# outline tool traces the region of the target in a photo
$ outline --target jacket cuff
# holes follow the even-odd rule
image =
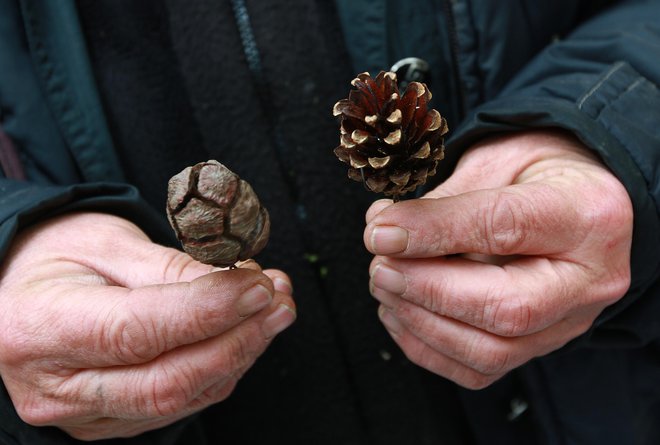
[[[29,225],[60,214],[75,211],[94,211],[114,214],[130,220],[140,227],[156,242],[173,246],[176,241],[171,230],[167,224],[164,211],[160,214],[142,199],[134,187],[118,183],[91,183],[63,186],[41,186],[26,182],[0,179],[0,260],[4,258],[17,231]]]

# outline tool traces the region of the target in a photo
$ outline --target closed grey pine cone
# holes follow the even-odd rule
[[[251,258],[263,249],[267,243],[270,230],[270,222],[267,210],[263,207],[251,186],[222,164],[213,159],[187,168],[169,180],[168,188],[167,211],[168,218],[185,252],[200,262],[220,267],[233,266],[236,262]]]

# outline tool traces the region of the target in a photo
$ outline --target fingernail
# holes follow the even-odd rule
[[[284,304],[280,304],[264,321],[262,328],[266,339],[270,339],[281,332],[292,324],[296,318],[296,314],[295,310]]]
[[[275,277],[273,281],[274,286],[276,290],[276,291],[287,294],[288,295],[292,295],[293,290],[291,284],[287,281],[279,277]]]
[[[257,270],[259,271],[262,269],[256,261],[252,259],[242,261],[238,261],[235,265],[236,268],[245,268],[253,270]]]
[[[236,309],[240,317],[246,317],[253,314],[269,305],[272,299],[272,295],[268,289],[262,285],[257,284],[244,293],[239,299],[236,306]]]
[[[393,315],[391,311],[387,309],[382,305],[379,307],[378,314],[380,319],[383,324],[392,335],[398,336],[401,332],[402,326],[399,320]]]
[[[407,286],[405,275],[398,271],[388,266],[378,262],[371,272],[371,286],[399,295],[403,295],[405,293]]]
[[[377,215],[386,208],[393,204],[393,200],[389,199],[380,199],[372,203],[367,212],[365,216],[367,224]]]
[[[398,253],[403,251],[407,248],[409,235],[406,230],[396,226],[377,226],[372,230],[370,242],[373,253],[383,255]]]

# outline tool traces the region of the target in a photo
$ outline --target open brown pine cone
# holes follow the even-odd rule
[[[364,182],[367,189],[397,198],[425,183],[427,178],[435,174],[438,162],[444,157],[444,135],[448,130],[446,121],[436,109],[428,109],[431,93],[424,83],[411,82],[401,96],[399,92],[395,73],[381,71],[374,80],[368,73],[360,73],[351,83],[355,88],[350,91],[348,98],[338,101],[333,107],[333,115],[339,118],[341,125],[340,145],[333,151],[341,161],[350,165],[348,175],[351,179]]]

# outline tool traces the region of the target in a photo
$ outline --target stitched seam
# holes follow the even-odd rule
[[[91,140],[83,124],[77,128],[71,128],[70,123],[75,121],[81,117],[76,115],[71,94],[67,91],[66,83],[56,78],[56,69],[41,38],[43,33],[30,1],[23,1],[24,12],[27,17],[27,23],[29,27],[29,38],[36,57],[38,71],[42,80],[53,111],[61,116],[61,119],[57,120],[59,129],[64,135],[70,150],[72,145],[76,145],[75,141],[80,140],[77,145],[90,146]],[[84,158],[72,152],[72,156],[82,164],[87,164]],[[57,107],[53,107],[54,97],[61,97]],[[82,170],[83,165],[78,165],[78,170]]]
[[[636,81],[632,83],[622,91],[615,97],[610,101],[604,104],[598,111],[598,112],[594,118],[595,120],[599,120],[602,113],[605,109],[612,106],[628,93],[640,85],[641,85],[645,78],[639,77]]]
[[[578,102],[578,108],[581,110],[584,104],[602,85],[618,71],[623,68],[627,64],[624,62],[618,62],[584,95]],[[599,115],[601,110],[600,109],[598,113]]]
[[[16,202],[19,198],[33,191],[36,188],[33,186],[28,186],[30,187],[23,188],[0,197],[0,205],[4,205],[8,204],[12,202]]]

